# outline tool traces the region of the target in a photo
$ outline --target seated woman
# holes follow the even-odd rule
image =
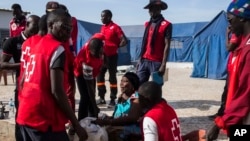
[[[125,141],[128,140],[132,140],[128,138],[132,135],[140,135],[140,127],[138,121],[141,116],[142,116],[142,112],[141,108],[139,104],[138,94],[136,91],[138,90],[139,86],[139,79],[137,75],[135,73],[131,72],[126,72],[128,73],[124,74],[122,78],[120,83],[121,93],[118,98],[118,102],[113,113],[113,117],[106,117],[102,119],[97,119],[97,120],[93,122],[100,125],[109,125],[108,129],[107,127],[107,131],[109,134],[109,139],[116,139]],[[122,128],[118,128],[117,126],[122,126]]]

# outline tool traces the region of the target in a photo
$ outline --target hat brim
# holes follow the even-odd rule
[[[46,9],[46,11],[50,12],[56,9]]]
[[[168,7],[167,3],[161,1],[160,3],[158,2],[154,2],[150,3],[144,7],[144,9],[148,9],[153,5],[160,5],[161,6],[161,10],[166,10]]]

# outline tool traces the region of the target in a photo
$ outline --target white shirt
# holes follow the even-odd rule
[[[143,120],[143,129],[144,137],[144,141],[158,141],[158,132],[157,125],[153,119],[149,117],[145,117]]]

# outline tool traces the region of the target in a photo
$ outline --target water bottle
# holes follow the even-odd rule
[[[13,100],[12,97],[9,101],[8,105],[9,107],[9,118],[15,117],[15,105]]]

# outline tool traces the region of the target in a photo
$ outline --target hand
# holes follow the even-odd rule
[[[209,130],[208,130],[206,135],[207,141],[212,141],[217,139],[219,134],[220,128],[214,123],[213,123]]]
[[[166,65],[161,65],[158,71],[161,76],[163,76],[165,72],[166,68]]]
[[[79,140],[79,141],[83,141],[87,140],[88,136],[86,130],[79,125],[74,128],[76,132],[77,136],[78,134]]]

